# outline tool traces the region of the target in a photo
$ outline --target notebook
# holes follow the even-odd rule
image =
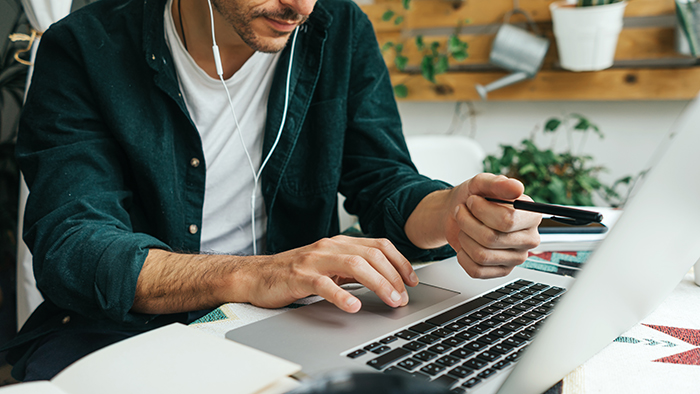
[[[519,268],[504,278],[484,280],[470,278],[453,258],[416,270],[422,284],[409,290],[410,304],[397,310],[387,307],[371,291],[358,295],[364,306],[357,314],[348,314],[323,301],[229,331],[225,337],[300,364],[303,372],[312,377],[339,370],[397,373],[446,385],[456,392],[495,393],[541,393],[552,386],[654,310],[674,288],[700,256],[700,207],[697,202],[700,191],[700,129],[700,101],[694,100],[684,111],[653,159],[650,170],[615,225],[593,253],[575,279]]]

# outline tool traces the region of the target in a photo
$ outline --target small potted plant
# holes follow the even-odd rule
[[[584,154],[575,153],[573,147],[576,133],[580,134],[578,148],[580,153],[590,132],[603,139],[603,134],[597,126],[581,115],[571,114],[560,118],[550,118],[543,127],[535,128],[530,138],[523,140],[519,146],[501,145],[502,152],[500,156],[488,155],[484,161],[484,171],[519,179],[525,186],[525,193],[538,202],[565,205],[590,206],[599,205],[594,200],[595,193],[610,206],[617,207],[623,204],[627,193],[621,194],[616,190],[621,186],[627,185],[629,191],[633,185],[633,177],[627,176],[617,180],[611,187],[599,180],[599,175],[607,170],[604,166],[591,165],[592,157]],[[543,136],[551,136],[551,143],[553,147],[561,130],[565,131],[569,148],[559,154],[551,148],[541,149],[536,145],[535,140],[541,129]]]
[[[622,0],[560,0],[550,4],[554,34],[556,39],[561,67],[573,71],[594,71],[612,67],[619,34],[622,30],[624,11],[628,1]]]

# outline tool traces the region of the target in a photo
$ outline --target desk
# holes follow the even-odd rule
[[[563,384],[563,394],[604,393],[692,393],[700,391],[700,288],[694,284],[691,270],[659,308],[565,378]],[[227,331],[318,301],[321,297],[310,297],[286,308],[274,309],[264,309],[245,304],[226,304],[191,325],[193,327],[223,338]]]

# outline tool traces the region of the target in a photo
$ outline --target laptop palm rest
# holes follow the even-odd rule
[[[396,320],[406,317],[445,300],[460,294],[459,292],[442,288],[432,285],[424,283],[420,283],[412,288],[407,286],[406,288],[409,295],[409,302],[405,307],[393,308],[388,306],[373,292],[367,289],[360,295],[355,294],[362,304],[361,310],[365,312],[369,312]]]

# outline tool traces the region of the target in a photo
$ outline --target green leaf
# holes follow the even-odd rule
[[[464,51],[466,50],[468,46],[467,43],[466,43],[459,39],[459,38],[456,34],[452,34],[448,39],[447,45],[447,49],[449,53]]]
[[[536,171],[536,167],[533,163],[529,163],[520,168],[519,173],[521,175],[525,175],[529,173],[534,172]]]
[[[389,41],[390,42],[387,42],[381,47],[381,51],[384,52],[393,47],[394,47],[394,43]]]
[[[458,61],[462,61],[466,59],[468,56],[468,54],[466,50],[460,50],[462,51],[457,51],[452,53],[452,57],[456,60]]]
[[[394,86],[394,93],[396,97],[400,98],[404,98],[408,96],[408,89],[406,85],[402,84],[397,84],[399,85]]]
[[[435,76],[435,70],[433,62],[433,57],[425,56],[421,63],[421,73],[425,79],[433,83],[436,83]]]
[[[430,50],[432,54],[433,57],[437,57],[438,55],[438,50],[440,46],[440,43],[436,41],[433,41],[430,45]]]
[[[404,9],[408,10],[410,8],[410,4],[411,0],[402,0],[402,4]]]
[[[435,75],[441,74],[445,73],[448,69],[449,68],[449,64],[447,55],[439,55],[437,59],[434,70]]]
[[[402,51],[403,49],[403,44],[401,43],[397,43],[396,45],[395,43],[395,49],[398,56]]]
[[[403,16],[399,16],[394,20],[394,24],[397,25],[401,24],[404,20],[404,17]]]
[[[405,56],[397,55],[394,61],[396,66],[399,71],[403,71],[407,65],[409,59]]]
[[[390,10],[388,10],[381,16],[382,21],[387,21],[391,20],[394,15],[395,15],[394,11]]]
[[[545,133],[549,132],[553,132],[560,126],[562,122],[560,119],[556,118],[550,118],[546,123],[544,129]]]
[[[423,35],[419,35],[417,37],[416,35],[415,42],[416,46],[419,51],[423,51],[425,47]]]

